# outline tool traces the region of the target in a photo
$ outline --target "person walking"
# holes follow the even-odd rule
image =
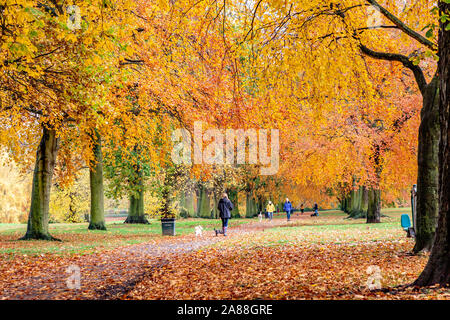
[[[315,202],[313,209],[314,209],[314,213],[310,215],[313,216],[317,216],[319,215],[318,210],[318,204]]]
[[[288,198],[286,198],[286,200],[284,204],[283,208],[287,215],[287,221],[290,221],[290,217],[292,209],[292,205]]]
[[[273,213],[275,210],[275,208],[272,202],[270,201],[269,201],[267,206],[266,209],[267,213],[268,211],[268,215],[269,221],[271,221],[273,217]]]
[[[304,204],[302,203],[300,207],[301,215],[305,214],[304,213]]]
[[[227,235],[228,221],[231,217],[231,211],[234,208],[232,202],[228,199],[228,195],[224,192],[223,195],[218,204],[219,215],[222,221],[222,231],[214,229],[217,237],[219,233],[224,235],[225,236]]]

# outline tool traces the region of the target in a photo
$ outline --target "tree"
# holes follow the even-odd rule
[[[55,165],[59,140],[56,136],[56,131],[43,127],[43,135],[37,151],[36,159],[36,163],[33,176],[30,211],[28,221],[26,233],[22,239],[58,240],[48,233],[49,210],[50,190],[52,183],[52,177]]]
[[[22,148],[23,143],[36,147],[36,140],[40,140],[36,154],[30,210],[27,231],[23,239],[38,239],[51,240],[55,239],[48,233],[48,211],[51,185],[59,147],[70,154],[63,154],[62,159],[69,161],[63,166],[64,175],[72,176],[76,167],[71,161],[74,150],[69,150],[66,146],[71,146],[81,151],[80,155],[87,163],[91,163],[92,149],[76,147],[89,145],[88,133],[113,109],[104,108],[109,95],[110,81],[120,80],[121,73],[118,68],[120,53],[124,51],[118,44],[134,30],[134,15],[129,11],[133,6],[133,2],[119,0],[106,3],[83,2],[82,7],[83,12],[82,17],[75,16],[75,26],[70,26],[66,12],[65,1],[6,1],[1,7],[2,34],[0,40],[2,45],[1,60],[1,88],[0,117],[4,120],[9,119],[9,124],[1,127],[2,135],[6,134],[10,141],[1,140],[1,143],[7,145],[15,160],[23,166],[27,166],[31,156],[30,147]],[[110,55],[113,50],[118,55]]]
[[[84,169],[78,171],[74,179],[74,182],[69,184],[55,183],[53,191],[51,194],[50,207],[49,212],[51,221],[78,223],[85,221],[87,215],[89,215],[90,201],[90,191],[86,186],[89,182],[89,174],[88,170]]]
[[[448,18],[450,14],[450,3],[446,0],[440,0],[439,5],[440,20],[439,33],[438,49],[439,57],[438,67],[440,92],[439,96],[440,102],[439,108],[440,114],[439,118],[441,138],[439,146],[439,211],[438,224],[435,237],[427,265],[414,284],[421,286],[439,284],[448,286],[450,283],[450,164],[450,62],[450,30]]]
[[[93,230],[106,230],[105,220],[104,215],[104,201],[103,178],[103,161],[101,137],[97,130],[95,130],[92,137],[93,141],[93,150],[94,158],[90,165],[90,169],[89,173],[90,177],[90,193],[91,197],[90,206],[90,217],[88,229]]]
[[[146,180],[153,175],[158,163],[152,163],[151,153],[149,149],[153,141],[151,136],[147,137],[149,142],[145,144],[140,144],[131,137],[126,134],[126,127],[117,125],[119,130],[123,130],[120,136],[120,140],[116,139],[109,141],[108,151],[105,156],[105,176],[108,181],[107,194],[115,199],[120,199],[127,196],[129,200],[129,206],[128,215],[124,223],[136,224],[141,223],[145,224],[149,223],[145,215],[144,200],[145,191],[147,190]],[[142,124],[143,127],[149,124],[144,121]],[[141,121],[136,116],[135,121]],[[130,146],[126,147],[127,143]]]

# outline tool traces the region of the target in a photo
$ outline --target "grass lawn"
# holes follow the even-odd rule
[[[398,208],[394,209],[386,209],[382,211],[382,222],[377,224],[369,224],[365,223],[365,219],[348,219],[344,212],[333,210],[321,212],[319,217],[311,217],[306,212],[303,216],[295,214],[292,220],[288,223],[284,214],[276,214],[272,223],[276,224],[276,227],[271,227],[271,223],[267,221],[262,222],[264,232],[255,233],[248,236],[244,235],[237,237],[231,238],[227,241],[214,244],[214,246],[227,247],[235,247],[235,246],[248,248],[257,247],[262,247],[303,243],[304,244],[344,244],[349,245],[367,242],[394,241],[406,241],[406,235],[400,225],[400,216],[405,213],[410,213],[410,208]]]
[[[245,245],[260,245],[269,246],[277,244],[287,244],[299,241],[309,241],[317,243],[332,242],[339,243],[343,241],[374,241],[405,236],[399,225],[400,214],[410,212],[410,208],[384,209],[382,223],[367,225],[363,219],[346,219],[347,215],[341,211],[332,210],[320,212],[320,216],[312,219],[307,212],[296,220],[298,213],[294,214],[294,220],[288,224],[284,213],[274,214],[273,229],[266,220],[262,221],[268,226],[267,231],[254,234],[250,237],[237,237],[229,240],[228,244]],[[62,240],[62,242],[32,241],[17,241],[26,232],[26,224],[0,224],[0,254],[25,254],[36,255],[48,253],[63,254],[84,253],[91,253],[99,249],[111,248],[150,241],[159,241],[165,238],[161,234],[161,225],[159,221],[152,219],[149,225],[127,224],[117,221],[107,222],[107,231],[87,230],[88,223],[63,224],[57,223],[49,225],[50,234]],[[194,233],[194,226],[201,225],[206,232],[220,227],[220,220],[190,218],[176,220],[176,232],[178,237]],[[258,223],[258,218],[252,219],[230,219],[230,229],[249,223]]]
[[[92,230],[88,230],[88,223],[55,223],[49,225],[49,231],[55,237],[62,240],[62,242],[34,241],[19,241],[18,239],[24,235],[26,231],[26,224],[0,224],[0,254],[27,254],[36,255],[46,253],[66,254],[79,253],[90,253],[101,248],[113,248],[125,245],[140,243],[155,240],[159,240],[164,238],[161,234],[161,223],[157,220],[151,218],[149,225],[137,224],[126,224],[117,221],[107,222],[107,231]],[[188,218],[190,219],[181,219],[176,221],[176,237],[194,233],[195,226],[200,225],[206,230],[212,231],[214,227],[219,228],[221,224],[220,220],[210,219]],[[255,220],[253,219],[233,219],[230,223],[231,227],[247,223]]]

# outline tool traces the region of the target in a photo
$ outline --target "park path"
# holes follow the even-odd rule
[[[14,273],[8,275],[8,281],[0,291],[0,299],[98,299],[118,299],[129,291],[146,276],[169,262],[174,255],[183,254],[200,249],[220,241],[224,241],[230,237],[238,237],[244,233],[253,232],[259,232],[269,228],[286,225],[286,221],[282,219],[276,219],[269,223],[268,221],[247,223],[229,229],[228,238],[220,235],[216,237],[212,231],[204,232],[203,237],[196,237],[192,234],[178,237],[169,237],[138,244],[128,245],[91,254],[69,256],[53,260],[49,263],[46,256],[42,256],[40,260],[36,260],[34,266],[19,264]],[[79,267],[81,277],[79,289],[69,289],[67,282],[68,278],[75,273],[67,271],[70,266],[74,270]]]

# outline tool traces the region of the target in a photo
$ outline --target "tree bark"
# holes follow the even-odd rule
[[[238,218],[242,217],[240,215],[238,201],[238,193],[236,189],[228,189],[227,192],[229,198],[232,203],[234,208],[233,209],[231,212],[232,217],[234,218]]]
[[[31,202],[28,221],[26,234],[20,239],[25,240],[31,239],[42,240],[58,240],[49,234],[48,228],[49,216],[49,204],[52,179],[57,155],[59,140],[56,136],[56,131],[49,128],[43,127],[43,134],[37,150],[35,166],[33,177],[31,198]]]
[[[255,199],[252,194],[248,192],[246,196],[246,218],[251,218],[257,215],[257,204]]]
[[[434,240],[429,259],[427,265],[414,284],[420,286],[424,286],[437,284],[449,286],[450,282],[450,178],[450,31],[444,31],[444,23],[441,22],[439,33],[439,52],[438,72],[440,80],[440,132],[441,134],[439,148],[439,210],[438,223]],[[450,14],[450,5],[440,1],[439,4],[440,13]]]
[[[135,181],[135,193],[130,195],[130,201],[129,210],[127,218],[123,223],[138,224],[149,224],[149,222],[145,216],[144,205],[144,189],[143,174],[139,166],[137,164],[136,171],[137,181]]]
[[[366,223],[377,223],[381,222],[381,196],[380,183],[382,170],[381,157],[382,148],[382,144],[374,144],[374,149],[373,153],[371,157],[375,171],[375,180],[373,185],[369,188],[368,193],[368,207],[366,217]]]
[[[365,217],[365,211],[362,210],[363,202],[364,190],[362,186],[361,186],[355,191],[354,189],[352,192],[351,201],[351,205],[348,213],[351,218],[358,218]]]
[[[344,198],[343,202],[343,206],[342,210],[346,213],[349,213],[349,197],[348,195]]]
[[[418,158],[417,197],[417,210],[415,231],[416,237],[416,242],[413,250],[416,254],[421,251],[430,251],[434,237],[438,212],[438,164],[439,142],[440,133],[439,130],[439,79],[435,76],[431,82],[427,86],[423,94],[423,105],[421,113],[421,121],[419,129]]]
[[[356,203],[356,192],[354,188],[354,183],[350,192],[350,206],[348,211],[351,216],[353,215],[353,210],[355,209]]]
[[[369,195],[367,187],[363,186],[362,187],[362,198],[361,209],[362,215],[364,218],[367,214],[369,199]]]
[[[366,223],[379,223],[381,220],[381,193],[380,189],[372,188],[371,187],[368,191],[368,202],[367,219]]]
[[[133,194],[134,195],[130,195],[129,202],[129,210],[128,215],[124,223],[135,224],[149,224],[149,222],[145,216],[144,207],[144,192],[143,190],[139,190],[137,196]]]
[[[197,216],[203,218],[211,218],[211,212],[210,199],[209,194],[205,186],[200,186],[199,188],[198,209]]]
[[[193,217],[195,215],[194,204],[194,196],[192,191],[188,191],[186,192],[185,193],[185,206],[189,217]]]
[[[101,144],[101,138],[96,129],[93,135],[94,145],[93,153],[94,155],[94,159],[91,164],[90,173],[90,190],[91,194],[90,211],[90,221],[88,229],[93,230],[106,230],[104,214],[104,200],[103,177],[103,162]]]
[[[192,192],[191,191],[182,192],[180,196],[180,214],[181,216],[186,218],[195,216],[194,201],[194,197]]]
[[[219,201],[216,194],[213,191],[213,207],[211,211],[211,217],[212,219],[216,219],[219,218],[218,201]]]

